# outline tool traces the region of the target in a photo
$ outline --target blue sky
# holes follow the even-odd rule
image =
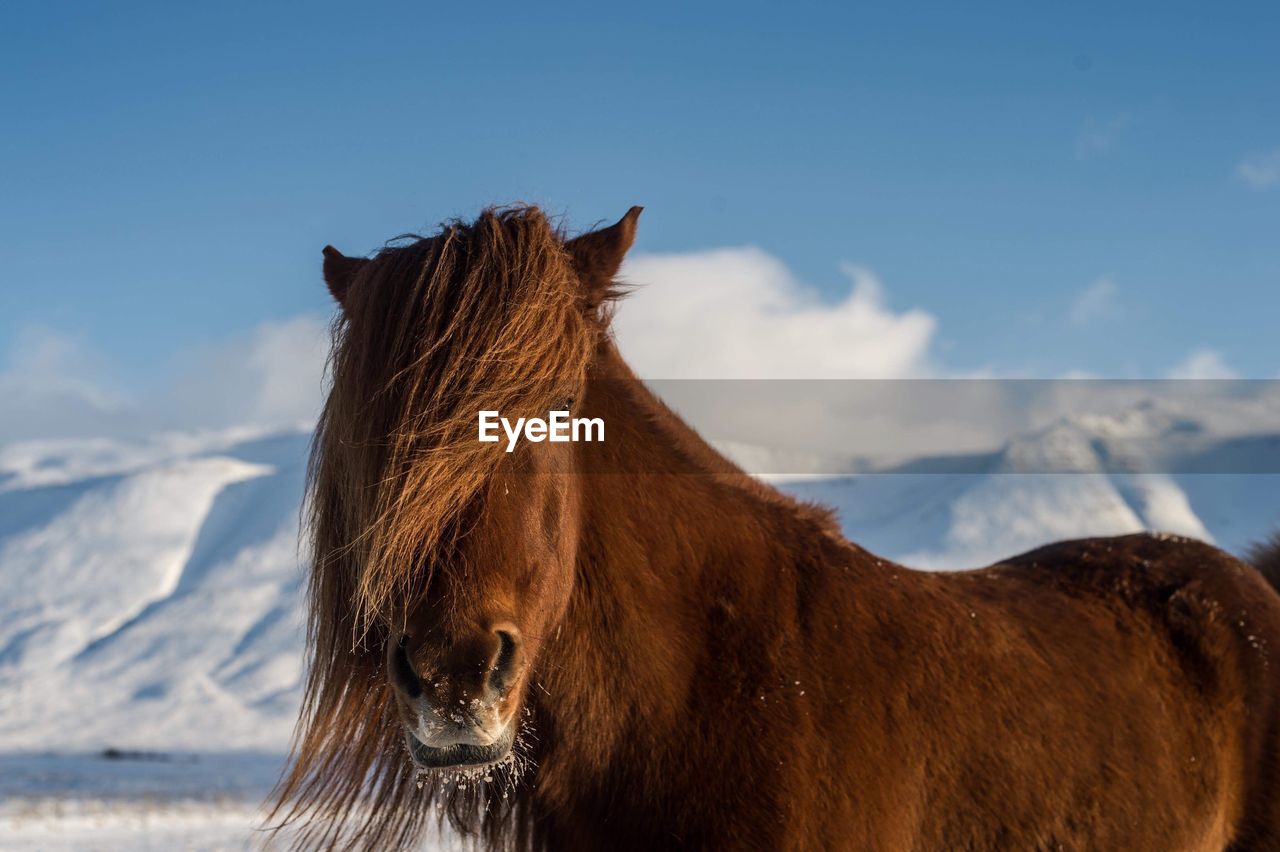
[[[506,200],[539,201],[580,227],[646,205],[637,251],[658,254],[755,245],[832,303],[851,287],[842,262],[872,269],[892,310],[920,310],[936,319],[931,358],[951,369],[1054,376],[1076,370],[1105,375],[1162,376],[1192,353],[1208,349],[1242,376],[1276,376],[1280,369],[1275,333],[1280,293],[1280,6],[1243,4],[944,4],[857,10],[846,4],[631,5],[87,3],[15,5],[1,30],[0,243],[4,251],[0,316],[0,370],[14,370],[33,331],[64,336],[107,365],[125,384],[152,382],[181,353],[246,334],[259,323],[330,311],[319,277],[319,249],[329,241],[350,253],[374,250],[387,238]]]

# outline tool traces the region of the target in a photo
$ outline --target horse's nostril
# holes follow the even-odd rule
[[[398,688],[410,699],[418,699],[423,693],[422,681],[413,667],[405,648],[408,637],[402,637],[398,642],[390,643],[388,665],[393,685]]]
[[[499,646],[490,666],[489,677],[489,684],[495,691],[502,692],[508,688],[515,672],[518,647],[519,643],[518,632],[513,628],[507,628],[494,630],[498,640]]]

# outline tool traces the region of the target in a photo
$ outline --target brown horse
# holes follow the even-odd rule
[[[1055,544],[976,572],[924,574],[880,559],[844,539],[827,510],[798,503],[735,469],[633,377],[608,333],[619,266],[634,237],[639,207],[612,226],[567,240],[533,207],[495,211],[361,260],[325,248],[325,279],[340,305],[329,395],[314,445],[310,508],[315,562],[310,585],[311,668],[292,768],[277,792],[277,813],[300,824],[299,845],[382,849],[410,845],[436,814],[491,849],[616,850],[697,849],[824,850],[1280,849],[1280,661],[1270,669],[1270,653],[1280,647],[1280,598],[1250,566],[1201,542],[1152,534]],[[476,440],[479,410],[523,417],[565,407],[608,424],[605,442],[524,442],[513,451]]]

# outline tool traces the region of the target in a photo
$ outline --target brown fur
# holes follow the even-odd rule
[[[298,845],[382,849],[408,845],[439,807],[452,826],[492,849],[951,849],[1280,849],[1278,735],[1280,597],[1246,564],[1200,542],[1151,534],[1056,544],[976,572],[919,573],[876,557],[842,538],[831,516],[739,473],[633,377],[608,336],[607,306],[618,264],[634,232],[635,212],[601,236],[566,242],[535,209],[517,207],[397,248],[329,280],[345,311],[335,330],[334,385],[317,434],[312,475],[311,675],[291,772],[278,789],[277,814],[306,822]],[[502,707],[526,715],[525,775],[463,785],[447,772],[418,776],[402,745],[406,702],[390,684],[383,662],[388,643],[402,641],[417,672],[447,671],[452,650],[499,617],[513,620],[525,634],[519,680]],[[476,409],[541,412],[566,392],[608,425],[605,443],[526,447],[509,457],[474,438]]]

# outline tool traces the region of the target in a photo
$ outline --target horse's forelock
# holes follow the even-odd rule
[[[292,770],[278,791],[277,813],[360,825],[360,838],[403,839],[423,822],[426,807],[412,807],[412,779],[400,750],[400,734],[380,667],[382,644],[403,622],[437,565],[456,543],[460,519],[496,465],[492,447],[476,441],[476,415],[480,409],[527,414],[546,409],[567,386],[582,379],[598,334],[558,233],[537,208],[521,207],[487,211],[473,224],[450,223],[439,235],[382,250],[353,286],[335,328],[331,364],[332,388],[317,427],[309,478],[309,514],[312,555],[309,626],[312,660]],[[477,822],[484,809],[464,808]]]
[[[337,534],[332,540],[317,540],[318,554],[346,550],[359,559],[356,601],[363,621],[386,615],[417,591],[406,584],[429,573],[435,556],[448,551],[454,524],[494,467],[495,455],[475,438],[477,411],[484,409],[528,415],[546,408],[563,388],[580,380],[593,347],[592,331],[560,238],[542,213],[532,207],[487,212],[471,225],[452,224],[441,235],[380,253],[336,339],[332,391],[319,427],[316,490],[337,489],[343,501],[340,513],[315,515],[317,537],[324,537],[326,524]]]

